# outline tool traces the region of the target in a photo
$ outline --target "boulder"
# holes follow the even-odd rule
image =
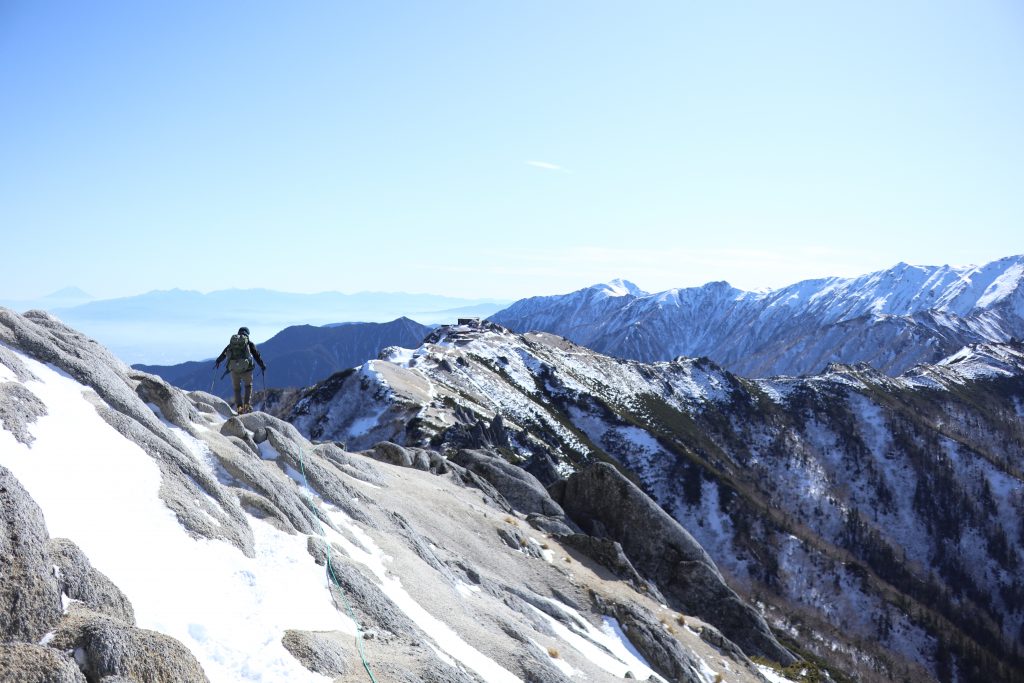
[[[541,531],[551,534],[559,534],[572,535],[578,531],[578,527],[570,520],[566,517],[553,517],[535,513],[531,513],[526,516],[527,521],[535,528]]]
[[[49,540],[48,549],[53,565],[58,568],[57,579],[61,592],[73,599],[80,601],[96,612],[110,616],[130,625],[135,624],[133,607],[128,599],[118,587],[106,576],[94,568],[83,552],[71,540],[60,538]]]
[[[513,508],[499,491],[487,480],[464,467],[453,462],[449,462],[449,473],[451,481],[461,486],[475,488],[479,490],[485,503],[507,513],[515,512]]]
[[[191,433],[194,429],[192,424],[199,421],[198,411],[182,392],[173,389],[161,377],[138,371],[131,371],[129,377],[137,382],[136,393],[144,402],[157,406],[165,419],[171,423]]]
[[[527,514],[534,513],[557,518],[564,518],[564,511],[551,497],[543,485],[532,475],[521,468],[508,462],[499,455],[489,451],[464,449],[449,457],[451,461],[462,466],[491,483],[516,510]]]
[[[68,613],[61,622],[51,643],[53,647],[64,651],[80,650],[79,666],[89,680],[101,680],[108,677],[120,676],[126,679],[151,683],[208,683],[208,679],[192,653],[178,641],[161,633],[133,627],[118,620],[92,611],[73,603]]]
[[[189,398],[200,412],[209,413],[215,413],[224,418],[229,418],[235,414],[230,405],[226,401],[219,397],[200,390],[197,390],[186,393]]]
[[[420,449],[413,449],[413,459],[412,468],[424,471],[429,471],[431,468],[431,462],[427,451]]]
[[[665,600],[656,587],[650,584],[639,574],[623,551],[621,544],[606,538],[598,538],[584,534],[560,534],[555,537],[560,543],[576,548],[618,577],[629,582],[639,591],[651,594],[652,598],[662,604]]]
[[[638,572],[655,583],[671,604],[684,613],[693,614],[717,627],[748,654],[761,656],[785,664],[796,661],[794,656],[777,641],[762,616],[742,600],[726,583],[709,555],[689,533],[642,491],[608,463],[596,463],[575,473],[566,480],[561,502],[565,511],[584,531],[593,536],[605,535],[618,542]]]
[[[47,414],[47,410],[45,404],[29,390],[19,383],[15,382],[0,382],[0,425],[14,436],[15,440],[26,445],[31,445],[35,438],[28,429],[38,418]]]
[[[399,445],[391,442],[379,442],[369,449],[363,452],[364,455],[378,461],[402,467],[409,468],[413,466],[414,458],[414,452]]]
[[[219,432],[226,437],[237,437],[243,439],[250,438],[249,431],[239,418],[236,416],[227,419],[221,426]]]
[[[296,448],[308,442],[292,424],[263,412],[250,412],[237,417],[249,432],[254,433],[256,443],[262,442],[265,431],[269,429],[276,431],[279,437],[289,442]]]
[[[71,657],[51,648],[25,643],[0,643],[0,681],[7,683],[87,683],[87,680]]]
[[[542,450],[538,448],[530,459],[523,465],[523,469],[530,473],[547,488],[556,482],[562,480],[562,475],[557,468],[557,462],[549,450]]]
[[[11,350],[0,344],[0,363],[13,372],[17,380],[22,383],[38,379],[27,367],[21,359]]]
[[[331,559],[333,578],[330,591],[336,607],[341,611],[346,603],[354,610],[364,630],[381,629],[390,635],[384,637],[422,638],[422,632],[411,620],[382,590],[376,580],[369,578],[360,567],[341,554],[332,554]]]
[[[9,470],[0,465],[0,641],[37,642],[56,625],[62,614],[60,591],[47,548],[48,534],[41,510]]]
[[[347,662],[355,654],[349,652],[355,649],[352,636],[336,631],[317,632],[309,631],[287,630],[282,640],[282,644],[306,669],[325,676],[334,677],[344,675],[349,669]]]
[[[320,443],[313,448],[314,453],[330,462],[347,475],[359,480],[379,486],[386,486],[386,481],[375,465],[363,457],[355,457],[334,443]]]

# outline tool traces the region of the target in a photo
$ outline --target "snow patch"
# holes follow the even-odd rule
[[[280,453],[276,449],[271,443],[269,439],[268,439],[257,445],[260,456],[263,460],[276,460],[280,457]]]
[[[279,642],[286,629],[335,630],[355,634],[355,626],[332,607],[323,570],[310,561],[304,536],[286,534],[263,522],[252,520],[256,557],[248,558],[226,542],[196,539],[188,535],[159,497],[160,468],[141,448],[110,427],[82,395],[82,385],[25,356],[23,360],[41,381],[24,385],[46,403],[49,414],[36,421],[32,450],[15,442],[0,449],[0,463],[9,468],[44,511],[50,536],[71,538],[89,558],[92,564],[119,586],[133,604],[138,626],[171,635],[192,651],[212,681],[291,681],[321,683],[325,679],[304,669]],[[168,591],[169,586],[187,586],[189,591]],[[134,539],[130,547],[125,547],[124,538]]]
[[[560,621],[531,605],[531,609],[551,626],[557,636],[595,665],[613,675],[623,678],[628,671],[641,680],[653,677],[652,680],[665,682],[663,678],[656,674],[643,659],[635,656],[621,640],[619,634],[596,628],[584,619],[576,610],[556,600],[548,599],[546,601],[571,617],[576,625],[577,629],[570,629]]]
[[[773,669],[767,666],[759,664],[755,664],[755,665],[762,675],[771,683],[794,683],[791,679],[784,677]]]
[[[560,656],[552,656],[552,652],[537,641],[530,639],[531,643],[542,653],[544,657],[548,658],[548,661],[564,675],[569,678],[578,677],[576,676],[584,677],[581,671],[575,668],[562,658],[556,649],[555,652]]]

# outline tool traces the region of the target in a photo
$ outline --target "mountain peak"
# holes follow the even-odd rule
[[[94,298],[93,296],[76,286],[68,286],[44,296],[43,299],[59,299],[66,300],[70,299],[83,300],[90,300]]]
[[[616,278],[606,282],[595,285],[590,288],[596,290],[603,291],[609,296],[615,297],[624,296],[645,296],[649,294],[633,283],[622,278]]]

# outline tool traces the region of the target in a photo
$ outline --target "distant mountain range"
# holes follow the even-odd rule
[[[68,289],[32,302],[7,302],[6,306],[15,310],[43,309],[99,341],[128,363],[168,364],[215,355],[223,346],[223,337],[244,325],[252,330],[254,342],[264,340],[287,327],[297,325],[322,325],[351,321],[384,322],[405,316],[427,324],[450,323],[463,316],[485,317],[508,305],[509,301],[451,297],[437,295],[380,292],[296,294],[263,289],[224,290],[207,293],[179,289],[155,291],[132,297],[88,301],[84,292]]]
[[[934,362],[972,343],[1003,342],[1024,336],[1024,256],[1012,256],[978,267],[933,267],[899,264],[890,269],[857,277],[810,280],[766,292],[743,291],[723,282],[650,294],[621,279],[563,295],[526,298],[489,318],[515,331],[548,331],[606,354],[650,362],[680,357],[706,357],[745,377],[820,373],[831,362],[853,363],[865,362],[891,375],[899,374],[919,363]]]
[[[312,385],[339,371],[354,367],[377,357],[382,350],[392,346],[411,347],[419,345],[433,328],[403,317],[387,323],[347,323],[320,327],[305,325],[287,327],[259,346],[259,351],[268,368],[264,381],[267,387],[304,387]],[[184,389],[210,391],[212,382],[213,393],[227,396],[231,392],[229,379],[220,377],[223,370],[214,372],[211,359],[166,366],[138,364],[134,368],[158,375],[170,383]]]
[[[75,306],[87,303],[94,300],[93,296],[77,287],[66,287],[47,295],[34,299],[8,300],[0,299],[0,305],[11,309],[24,311],[32,309],[48,310]]]
[[[740,375],[750,377],[814,374],[832,362],[867,363],[893,376],[921,363],[935,362],[970,344],[1004,342],[1024,336],[1024,256],[1011,256],[979,267],[915,266],[901,263],[890,269],[857,277],[808,280],[770,291],[743,291],[723,282],[651,293],[620,279],[562,295],[534,297],[512,303],[431,295],[375,292],[295,294],[260,289],[215,291],[207,294],[182,290],[154,291],[143,295],[62,306],[58,302],[80,300],[88,294],[69,288],[34,303],[101,342],[127,362],[166,365],[217,354],[225,337],[240,326],[249,326],[257,343],[290,326],[336,324],[349,321],[383,322],[405,316],[424,324],[446,324],[467,316],[486,317],[514,331],[548,331],[608,355],[648,362],[685,357],[706,357]]]

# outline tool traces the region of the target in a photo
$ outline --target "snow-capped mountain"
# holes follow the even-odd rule
[[[934,362],[973,342],[1004,342],[1024,334],[1024,256],[1012,256],[978,267],[921,267],[901,263],[891,269],[854,278],[831,278],[801,282],[781,289],[762,292],[742,291],[722,282],[649,294],[621,281],[587,288],[567,295],[527,298],[492,316],[491,320],[517,331],[548,331],[607,354],[644,361],[669,360],[678,356],[706,357],[747,378],[818,373],[830,362],[854,363],[866,362],[888,374],[896,375],[919,363]]]
[[[430,451],[383,443],[359,455],[330,442],[309,442],[287,423],[261,412],[234,417],[224,402],[205,392],[184,393],[156,376],[130,369],[101,346],[41,312],[19,315],[0,307],[0,682],[136,683],[390,681],[435,683],[617,681],[627,678],[691,683],[784,681],[777,671],[750,661],[740,648],[787,665],[795,662],[756,610],[739,598],[690,535],[614,468],[599,464],[566,481],[558,504],[536,480],[489,450]],[[644,576],[636,568],[671,550],[681,564]],[[645,532],[624,545],[596,535],[600,525],[625,533],[641,523]],[[678,602],[695,605],[708,619],[671,608]]]
[[[766,606],[775,626],[799,638],[807,649],[858,680],[1023,681],[1024,568],[1024,348],[1019,343],[974,345],[894,379],[865,365],[831,364],[823,374],[807,378],[743,379],[702,358],[647,364],[605,356],[548,333],[515,334],[492,323],[481,327],[440,327],[419,349],[387,349],[381,358],[335,376],[296,396],[280,396],[278,408],[306,435],[364,448],[383,440],[444,450],[471,447],[494,448],[550,486],[557,502],[563,479],[599,460],[619,466],[694,536],[746,595]],[[612,292],[592,289],[582,296],[594,308],[612,298]],[[606,528],[594,535],[606,535],[626,546],[630,540]]]

